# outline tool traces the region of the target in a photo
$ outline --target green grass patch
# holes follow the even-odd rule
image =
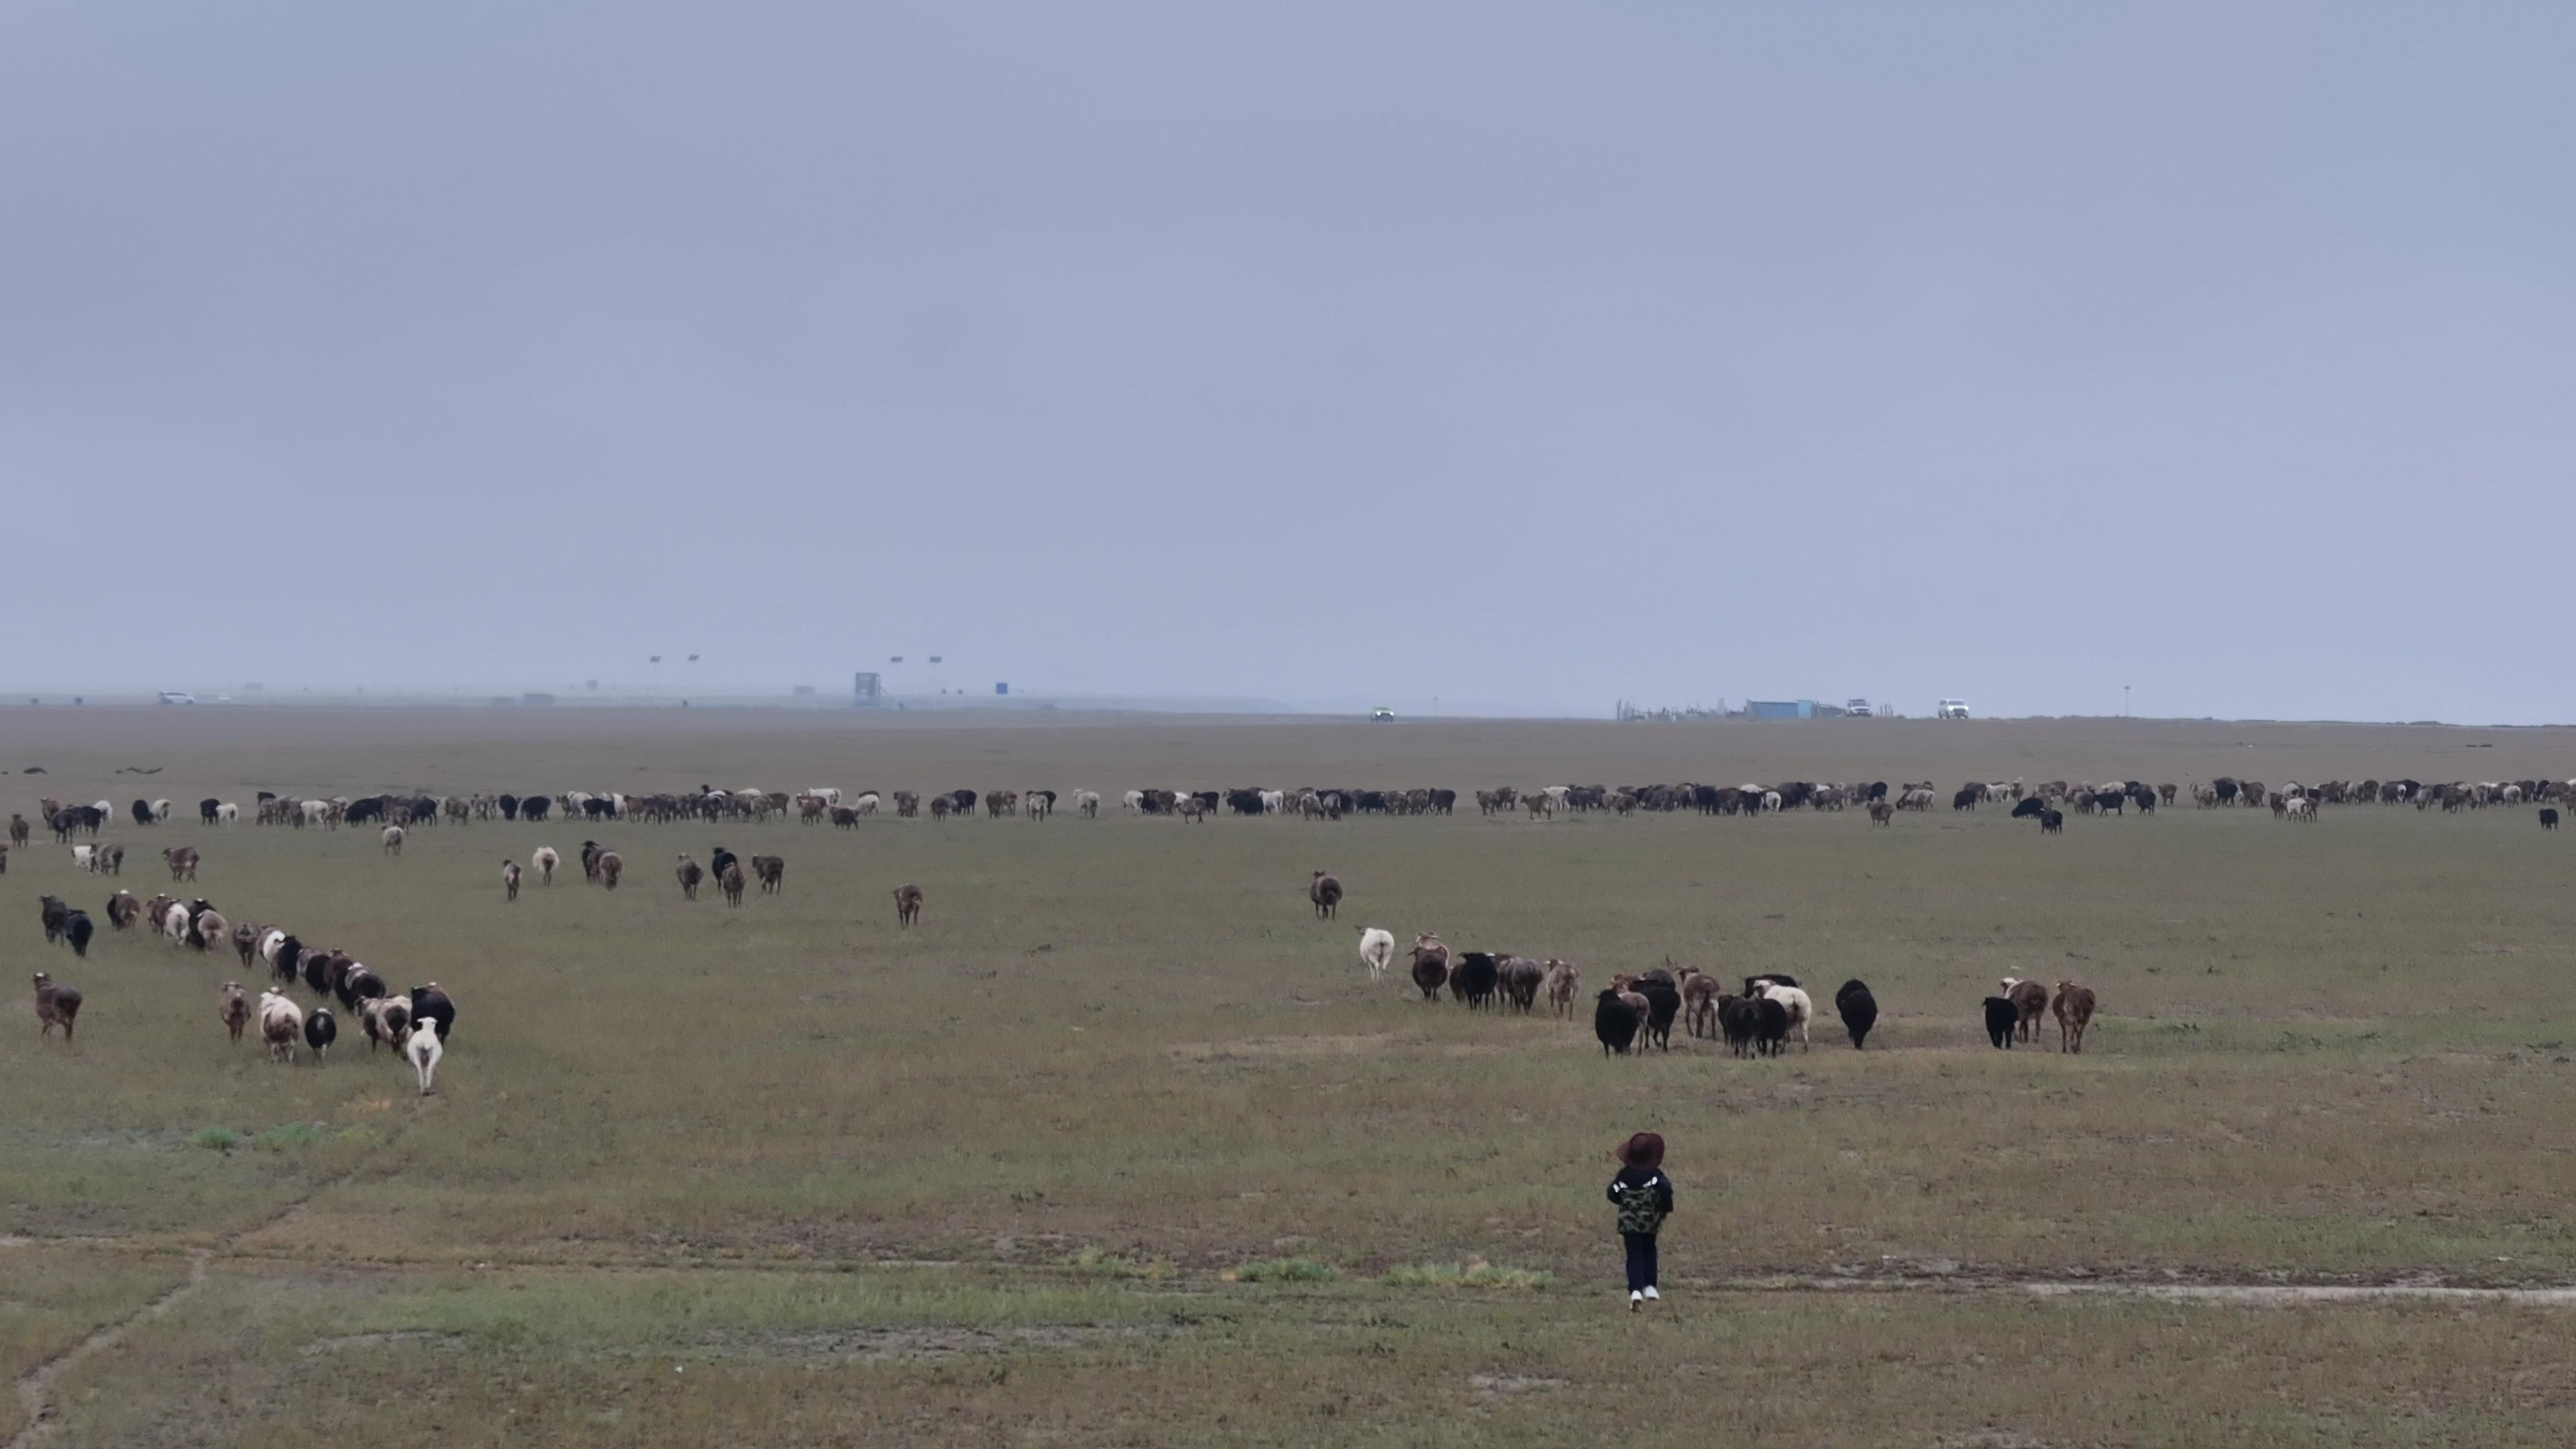
[[[190,1145],[200,1148],[223,1151],[229,1151],[238,1145],[242,1139],[239,1134],[228,1128],[217,1126],[210,1126],[197,1131],[188,1138]]]
[[[1284,1257],[1254,1260],[1240,1265],[1228,1276],[1233,1281],[1249,1283],[1275,1282],[1290,1283],[1327,1282],[1339,1277],[1339,1270],[1332,1265],[1302,1257]]]
[[[309,1146],[322,1140],[323,1132],[313,1124],[301,1121],[281,1125],[260,1133],[255,1140],[257,1146],[268,1151],[282,1151]]]
[[[1474,1260],[1462,1264],[1424,1263],[1397,1265],[1380,1276],[1387,1286],[1414,1288],[1480,1288],[1536,1290],[1550,1286],[1554,1280],[1551,1273]]]

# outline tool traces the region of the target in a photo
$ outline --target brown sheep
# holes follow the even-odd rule
[[[228,1030],[231,1041],[238,1044],[249,1020],[250,1010],[241,983],[229,981],[223,984],[219,1012],[220,1018]]]
[[[950,796],[943,794],[932,797],[930,805],[933,822],[946,821],[953,807],[953,802]]]
[[[1715,977],[1686,967],[1680,982],[1686,1031],[1692,1037],[1714,1037],[1717,1031],[1716,998],[1720,993],[1720,985]]]
[[[2014,1006],[2018,1014],[2017,1040],[2026,1043],[2034,1041],[2037,1026],[2049,1005],[2049,992],[2042,983],[2007,977],[2001,980],[2002,993]]]
[[[728,861],[718,878],[719,888],[730,906],[739,907],[742,903],[745,886],[745,878],[738,862]]]
[[[783,857],[772,855],[754,855],[748,859],[763,894],[780,894],[783,890],[783,879],[784,865]]]
[[[896,888],[893,893],[898,912],[899,927],[908,927],[918,922],[922,908],[924,892],[915,884],[906,884]]]
[[[29,842],[31,827],[22,815],[13,813],[9,824],[9,842],[14,847],[23,847]]]
[[[682,853],[677,856],[676,877],[686,900],[694,901],[705,874],[704,869],[688,853]]]
[[[920,798],[917,792],[906,790],[898,790],[893,793],[898,818],[915,818],[919,814]]]
[[[614,851],[603,851],[596,860],[596,872],[600,884],[609,890],[616,890],[622,870],[622,858]]]
[[[245,970],[249,969],[257,950],[258,941],[265,932],[264,928],[250,921],[243,921],[234,926],[231,933],[232,942]]]
[[[1328,919],[1335,917],[1344,893],[1340,881],[1319,868],[1313,872],[1310,882],[1310,900],[1318,918]]]
[[[220,912],[209,906],[197,912],[190,923],[187,935],[188,943],[200,952],[210,949],[212,944],[227,938],[230,925]]]
[[[94,859],[97,872],[120,876],[125,850],[121,844],[109,844],[99,848],[95,853]]]
[[[1885,800],[1881,799],[1870,802],[1868,809],[1868,815],[1873,824],[1879,826],[1891,826],[1894,811],[1894,807]]]
[[[1573,1017],[1576,998],[1580,989],[1580,968],[1572,962],[1551,958],[1546,964],[1546,990],[1555,1013],[1569,1019]]]
[[[2096,996],[2092,990],[2067,981],[2059,981],[2053,1007],[2054,1013],[2061,1027],[2061,1052],[2080,1054],[2084,1036],[2096,1009]]]
[[[47,973],[38,972],[33,974],[35,1010],[40,1022],[40,1038],[48,1035],[57,1025],[64,1031],[67,1044],[72,1041],[75,1021],[83,999],[77,988],[57,985]]]
[[[174,880],[195,880],[201,857],[199,852],[193,847],[182,846],[164,850],[162,854]]]
[[[130,893],[119,890],[110,899],[105,909],[113,927],[119,930],[130,929],[135,921],[143,915],[143,906]]]

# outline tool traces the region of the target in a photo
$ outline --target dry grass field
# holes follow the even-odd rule
[[[459,1443],[1558,1444],[1615,1426],[1632,1440],[1853,1444],[2565,1444],[2576,1431],[2568,1308],[2497,1300],[2238,1303],[2035,1293],[2027,1284],[2576,1284],[2575,836],[2544,835],[2530,810],[2332,809],[2312,828],[2241,810],[2071,821],[2061,839],[1988,811],[1866,816],[1173,820],[1119,816],[1123,788],[1905,778],[2570,777],[2574,733],[2131,721],[1674,725],[934,717],[738,711],[0,710],[0,812],[108,797],[138,896],[163,888],[158,847],[193,843],[218,907],[349,951],[399,987],[439,980],[460,1010],[435,1097],[347,1024],[327,1066],[275,1067],[224,1037],[215,996],[239,964],[106,929],[107,892],[40,831],[0,877],[0,954],[18,996],[0,1063],[0,1346],[31,1444],[416,1443],[412,1415]],[[1353,950],[1361,925],[1582,963],[1588,988],[1661,963],[1870,983],[1886,1015],[1862,1054],[1825,1017],[1808,1052],[1749,1062],[1677,1035],[1670,1055],[1605,1061],[1583,1021],[1472,1013],[1365,980]],[[372,830],[201,829],[194,801],[281,792],[664,790],[717,786],[1102,790],[1102,820],[437,826],[386,859]],[[1612,1144],[1639,1128],[1663,1132],[1680,1189],[1658,1314],[1627,1314],[1602,1185]],[[2103,1010],[2084,1056],[1987,1047],[1978,1004],[2003,974],[2090,984]],[[669,864],[717,845],[787,857],[783,895],[683,903]],[[626,857],[621,890],[586,888],[575,868],[505,904],[498,863],[593,836]],[[44,969],[87,993],[77,1047],[39,1040],[23,984]],[[100,918],[88,961],[41,942],[39,892]],[[1303,884],[1324,867],[1350,889],[1339,923],[1313,920]],[[121,811],[138,794],[179,800],[180,820],[137,829]],[[897,931],[889,891],[910,880],[928,892],[923,925]]]

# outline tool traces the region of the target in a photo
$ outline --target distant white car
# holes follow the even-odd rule
[[[1970,718],[1969,707],[1963,699],[1943,699],[1939,705],[1937,717],[1943,719],[1955,719],[1964,720]]]
[[[158,697],[160,703],[166,705],[193,705],[198,703],[192,694],[178,691],[162,691]]]

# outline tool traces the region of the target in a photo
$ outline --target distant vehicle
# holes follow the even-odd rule
[[[1872,711],[1869,701],[1864,698],[1854,698],[1847,701],[1845,708],[1847,714],[1852,717],[1871,717]]]
[[[1372,709],[1369,718],[1373,721],[1393,721],[1396,717],[1391,708],[1383,706],[1379,706]]]
[[[177,691],[161,691],[158,697],[160,703],[164,705],[193,705],[198,703],[193,694]]]
[[[1962,699],[1944,699],[1940,701],[1937,718],[1964,720],[1970,718],[1969,705]]]

